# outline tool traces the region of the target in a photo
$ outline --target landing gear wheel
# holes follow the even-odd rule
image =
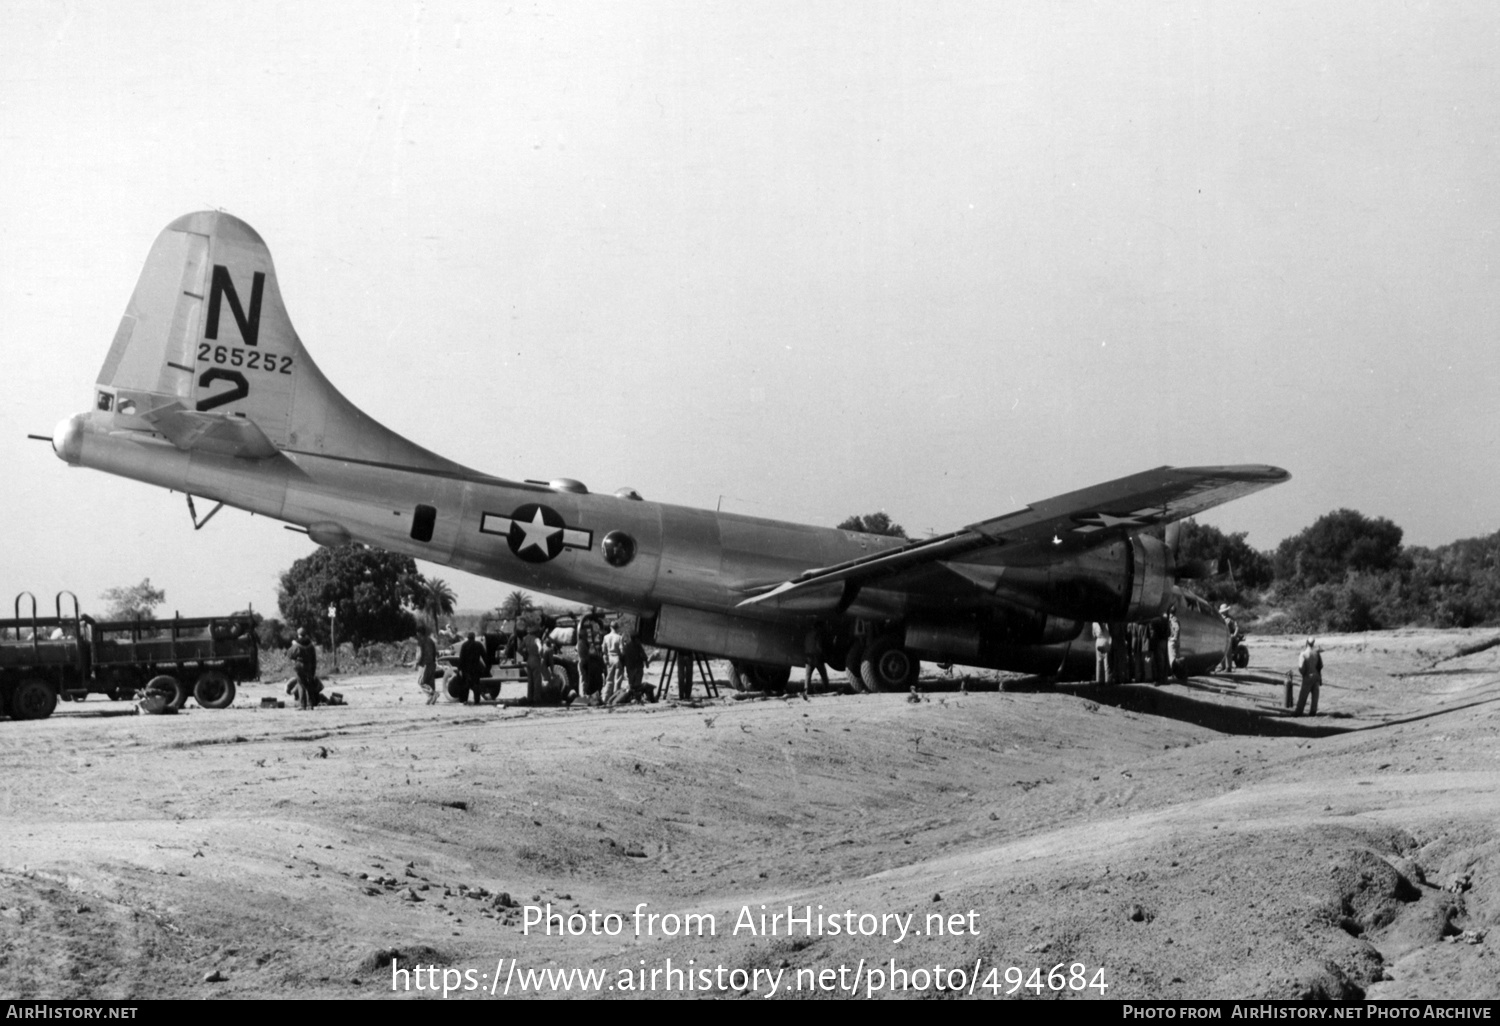
[[[145,689],[147,695],[159,695],[167,706],[175,711],[181,709],[185,703],[187,696],[186,689],[179,683],[177,679],[169,675],[161,674],[147,682]]]
[[[861,675],[861,665],[865,648],[865,640],[857,637],[848,647],[844,656],[845,668],[848,679],[849,687],[856,693],[864,691],[865,687]]]
[[[791,667],[762,664],[749,664],[747,668],[752,683],[757,688],[771,694],[785,694],[791,675]]]
[[[234,683],[223,671],[209,670],[201,673],[194,685],[193,696],[199,707],[210,709],[223,709],[232,704],[236,692]]]
[[[1234,651],[1232,657],[1233,666],[1238,669],[1247,669],[1249,658],[1248,650],[1243,646],[1239,646]]]
[[[57,693],[43,681],[35,678],[28,678],[15,687],[11,693],[8,704],[11,716],[18,720],[31,720],[48,718],[55,709],[57,702]]]
[[[890,637],[878,638],[867,647],[861,666],[861,676],[867,688],[873,692],[882,691],[906,691],[916,684],[920,669],[920,661]]]
[[[746,666],[738,662],[732,662],[730,668],[730,681],[737,692],[748,692],[752,686]]]

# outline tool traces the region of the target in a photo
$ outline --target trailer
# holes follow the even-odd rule
[[[222,709],[233,703],[237,683],[259,677],[259,651],[252,614],[162,619],[97,620],[79,612],[77,600],[70,592],[57,593],[54,617],[37,616],[36,600],[28,591],[16,596],[13,619],[0,620],[0,714],[16,719],[40,719],[51,715],[58,701],[82,700],[96,692],[117,701],[150,693],[161,695],[172,708],[181,708],[190,696],[203,708]],[[30,616],[22,614],[22,598],[30,599]],[[63,596],[71,598],[71,615],[64,612]]]

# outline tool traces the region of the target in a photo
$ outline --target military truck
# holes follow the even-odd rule
[[[203,708],[225,708],[233,702],[237,683],[259,676],[259,649],[250,612],[211,617],[155,619],[98,620],[80,613],[77,600],[70,592],[58,592],[53,617],[39,617],[34,596],[24,591],[15,599],[13,619],[0,620],[0,714],[16,719],[41,719],[51,715],[58,701],[82,700],[94,692],[116,701],[149,693],[162,695],[173,708],[181,708],[190,696]],[[22,614],[22,598],[30,599],[29,615]],[[71,598],[71,614],[64,612],[63,596]]]

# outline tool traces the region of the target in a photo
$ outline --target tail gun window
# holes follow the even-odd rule
[[[430,542],[433,535],[437,510],[433,507],[425,504],[420,504],[415,507],[410,537],[420,542]]]

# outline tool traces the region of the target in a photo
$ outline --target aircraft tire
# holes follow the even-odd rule
[[[174,710],[180,710],[185,703],[187,696],[186,690],[175,677],[165,674],[160,674],[148,681],[145,688],[147,694],[158,694],[162,696],[166,704]]]
[[[856,638],[848,647],[845,654],[845,671],[848,677],[849,686],[856,692],[861,692],[865,690],[861,669],[864,651],[866,646],[864,638]]]
[[[1232,658],[1234,667],[1238,669],[1244,669],[1248,667],[1249,657],[1248,649],[1242,645],[1235,648]]]
[[[878,638],[867,647],[861,666],[861,676],[868,690],[875,692],[906,691],[916,684],[920,670],[920,661],[898,643],[893,637]]]
[[[790,680],[791,667],[757,663],[744,664],[744,673],[753,688],[771,694],[785,694]]]
[[[57,702],[57,693],[43,681],[36,678],[29,678],[22,681],[12,690],[7,704],[12,718],[19,720],[46,719],[55,710]]]
[[[751,682],[744,664],[737,662],[731,662],[730,669],[730,682],[736,691],[741,693],[751,691]]]
[[[208,670],[201,673],[194,684],[193,697],[199,706],[206,709],[225,709],[233,703],[236,691],[234,681],[221,671],[215,670]]]

